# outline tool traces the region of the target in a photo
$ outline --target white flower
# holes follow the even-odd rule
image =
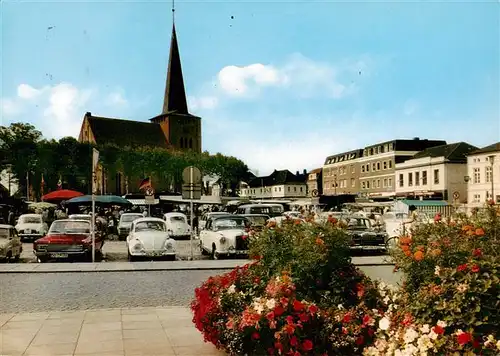
[[[275,299],[273,298],[271,299],[269,299],[266,303],[266,307],[269,309],[274,309],[276,305]]]
[[[342,304],[338,304],[337,308],[340,310],[344,309],[343,305]]]
[[[410,344],[411,343],[418,337],[418,333],[412,328],[411,327],[407,329],[404,335],[404,340],[406,344]]]
[[[495,342],[495,340],[494,336],[490,334],[491,335],[488,335],[487,339],[484,344],[485,347],[487,347],[491,344]]]
[[[437,323],[437,325],[443,328],[446,328],[447,327],[447,323],[441,320],[440,319]]]
[[[417,343],[419,350],[421,354],[426,352],[429,349],[433,347],[432,342],[429,336],[427,335],[423,335],[418,339]]]
[[[460,335],[464,332],[463,331],[462,329],[458,329],[455,333],[455,335]],[[439,326],[439,323],[438,324]]]
[[[389,300],[391,300],[389,296],[385,296],[383,300],[384,303],[387,304],[391,301]]]
[[[498,340],[496,344],[497,349],[500,350],[500,340]]]
[[[439,266],[435,266],[435,269],[434,274],[437,276],[441,275],[440,274],[441,268]]]
[[[264,307],[263,305],[259,303],[259,304],[254,305],[254,307],[255,311],[259,314],[262,314],[263,310],[264,312]]]
[[[436,340],[437,339],[439,335],[432,330],[431,331],[429,334],[429,338],[433,340]]]
[[[463,293],[467,291],[468,289],[468,285],[464,283],[457,285],[457,288],[456,288],[459,293]]]
[[[406,346],[403,352],[403,355],[408,356],[412,356],[417,354],[418,353],[418,349],[412,344],[410,344]]]
[[[384,331],[389,329],[390,325],[391,324],[389,319],[387,317],[383,317],[383,318],[379,320],[379,328]]]
[[[236,286],[233,284],[228,288],[227,293],[232,294],[236,292]]]
[[[420,331],[425,334],[429,333],[430,332],[430,328],[429,324],[424,324],[424,325],[420,327]]]

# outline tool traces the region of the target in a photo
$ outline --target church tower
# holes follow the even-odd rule
[[[175,23],[173,25],[169,57],[167,74],[162,113],[149,120],[153,123],[159,123],[170,147],[178,150],[185,151],[191,150],[200,153],[202,152],[201,131],[201,118],[190,114],[188,108],[178,44]]]

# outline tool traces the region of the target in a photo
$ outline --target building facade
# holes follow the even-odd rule
[[[404,162],[396,164],[396,196],[407,198],[444,200],[454,204],[462,204],[467,202],[467,184],[464,178],[467,174],[467,155],[478,148],[464,142],[459,142],[451,144],[433,147],[420,152]]]
[[[121,147],[139,148],[148,147],[171,149],[182,151],[193,151],[198,153],[202,152],[201,118],[189,113],[175,25],[173,25],[163,106],[161,114],[153,118],[149,122],[126,120],[92,115],[89,111],[84,116],[78,140],[81,142],[90,143],[98,146],[106,144]],[[113,194],[120,195],[130,193],[128,178],[119,172],[110,176],[100,165],[97,169],[97,189],[100,194]],[[135,189],[135,184],[131,184],[132,193]],[[157,182],[156,187],[160,189],[161,182]]]
[[[359,191],[359,181],[360,169],[359,160],[364,150],[359,149],[357,150],[351,151],[327,157],[324,164],[322,177],[323,195],[329,196],[347,194],[357,194]]]
[[[308,173],[307,183],[308,196],[313,197],[318,197],[322,195],[323,188],[322,179],[322,168],[318,168],[313,170]]]
[[[257,199],[293,198],[300,198],[307,197],[308,191],[306,181],[308,176],[306,170],[301,175],[298,171],[296,175],[287,170],[278,171],[276,170],[268,176],[254,178],[250,182],[243,184],[240,190],[240,197],[244,198]]]
[[[467,198],[469,207],[480,207],[484,205],[486,201],[493,199],[496,204],[500,204],[500,142],[494,144],[472,152],[468,155],[467,162],[467,174],[464,179],[467,181],[467,187],[468,193]]]

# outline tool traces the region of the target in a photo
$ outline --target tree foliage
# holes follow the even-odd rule
[[[24,123],[14,123],[9,126],[0,126],[0,166],[2,170],[10,166],[13,178],[18,180],[21,192],[26,192],[27,176],[36,196],[40,197],[42,174],[45,183],[44,188],[45,193],[56,189],[60,177],[65,188],[74,189],[87,194],[90,190],[92,144],[78,142],[74,137],[64,137],[57,141],[44,139],[41,132],[36,129],[33,125]],[[226,156],[220,153],[212,155],[205,151],[200,154],[192,152],[182,152],[160,148],[142,147],[144,148],[120,147],[112,145],[105,145],[96,147],[100,152],[100,162],[109,178],[120,172],[128,179],[132,191],[137,185],[133,183],[147,176],[151,176],[156,185],[172,188],[179,192],[182,184],[182,172],[185,167],[193,165],[200,169],[203,176],[208,175],[218,177],[224,194],[237,194],[237,189],[239,182],[247,177],[249,171],[247,165],[236,157]]]

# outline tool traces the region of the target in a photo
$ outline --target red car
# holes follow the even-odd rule
[[[36,255],[38,262],[46,262],[49,260],[66,259],[92,261],[92,247],[91,222],[87,220],[66,219],[64,220],[57,220],[53,222],[46,236],[35,241],[33,245],[34,254]],[[102,257],[102,247],[104,243],[103,236],[101,232],[96,231],[95,236],[95,251],[96,261]]]

